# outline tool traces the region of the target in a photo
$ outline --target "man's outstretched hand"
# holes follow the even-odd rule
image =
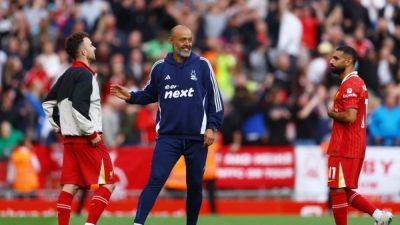
[[[112,84],[110,90],[110,94],[119,98],[126,101],[127,100],[129,100],[131,96],[129,90],[126,88],[117,84]]]

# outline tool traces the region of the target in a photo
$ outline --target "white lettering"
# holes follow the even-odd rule
[[[250,168],[248,169],[247,169],[246,173],[246,177],[250,179],[262,179],[263,175],[263,170],[260,168]]]
[[[189,95],[189,97],[193,97],[194,90],[192,89],[194,88],[190,88],[189,91],[188,97]]]
[[[166,84],[165,89],[170,91],[166,91],[164,95],[164,99],[176,98],[189,97],[193,97],[194,95],[194,89],[192,88],[188,89],[176,90],[174,91],[170,89],[174,89],[178,86],[176,85],[167,85]]]
[[[173,97],[176,98],[178,98],[180,95],[180,91],[179,90],[175,90],[173,93]]]
[[[356,97],[357,97],[357,94],[355,93],[350,93],[348,94],[343,94],[343,98]]]
[[[217,171],[217,177],[220,178],[232,178],[243,179],[245,174],[244,169],[242,168],[219,168]]]
[[[167,91],[166,90],[164,99],[171,98],[172,98],[172,93],[173,95],[172,91]]]
[[[294,159],[292,153],[288,152],[286,153],[259,153],[254,155],[253,157],[253,161],[254,165],[289,165],[293,163]]]
[[[252,155],[248,153],[243,153],[239,154],[235,153],[233,154],[227,153],[229,154],[226,154],[223,160],[224,160],[224,164],[228,166],[239,166],[239,165],[243,166],[247,166],[251,165],[252,159]]]
[[[265,170],[265,178],[278,179],[284,179],[291,178],[295,175],[294,174],[293,168],[268,168],[266,169]]]
[[[180,96],[181,97],[187,97],[187,92],[190,90],[182,90]]]

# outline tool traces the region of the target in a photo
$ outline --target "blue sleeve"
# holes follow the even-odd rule
[[[396,131],[397,135],[397,139],[399,139],[400,141],[400,119],[398,119],[399,122],[397,132]],[[399,112],[395,114],[400,115],[400,107],[397,107],[397,112]]]
[[[161,66],[164,61],[165,60],[160,60],[153,64],[151,71],[150,72],[150,78],[147,84],[143,90],[139,91],[131,92],[131,96],[129,100],[126,101],[127,103],[145,105],[159,101],[158,100],[158,95],[157,84],[156,80],[158,76],[160,69]]]
[[[207,111],[207,123],[206,128],[215,128],[220,129],[223,123],[224,109],[223,103],[220,92],[214,74],[213,69],[211,65],[207,59],[201,57],[202,62],[201,66],[204,73],[204,83],[206,90],[206,96],[208,104]]]
[[[380,118],[379,120],[380,114],[379,116],[381,109],[380,111],[380,107],[379,107],[371,114],[370,118],[370,122],[368,127],[370,132],[371,136],[375,138],[380,138],[382,135],[379,130]]]

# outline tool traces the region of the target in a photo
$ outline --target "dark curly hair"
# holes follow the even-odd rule
[[[78,50],[80,45],[83,41],[84,38],[87,37],[89,38],[89,36],[87,33],[83,32],[77,32],[72,34],[66,39],[65,46],[66,51],[68,54],[72,59],[76,59],[77,53]]]
[[[336,49],[336,51],[340,51],[347,55],[351,57],[353,61],[353,65],[355,65],[357,63],[358,59],[358,55],[354,48],[353,48],[349,46],[345,45],[346,46],[341,46]]]

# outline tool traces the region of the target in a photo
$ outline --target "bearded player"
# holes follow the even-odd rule
[[[349,206],[371,215],[375,220],[375,225],[387,225],[391,223],[393,215],[389,212],[378,209],[362,196],[353,190],[358,188],[358,181],[365,155],[366,145],[366,138],[368,93],[364,81],[359,77],[355,68],[355,64],[357,60],[357,54],[354,49],[348,46],[344,46],[336,49],[330,61],[330,65],[333,73],[338,74],[342,81],[335,97],[333,106],[329,108],[328,113],[329,117],[333,118],[333,123],[332,134],[328,149],[328,184],[332,201],[332,209],[336,225],[347,225],[347,211]]]

